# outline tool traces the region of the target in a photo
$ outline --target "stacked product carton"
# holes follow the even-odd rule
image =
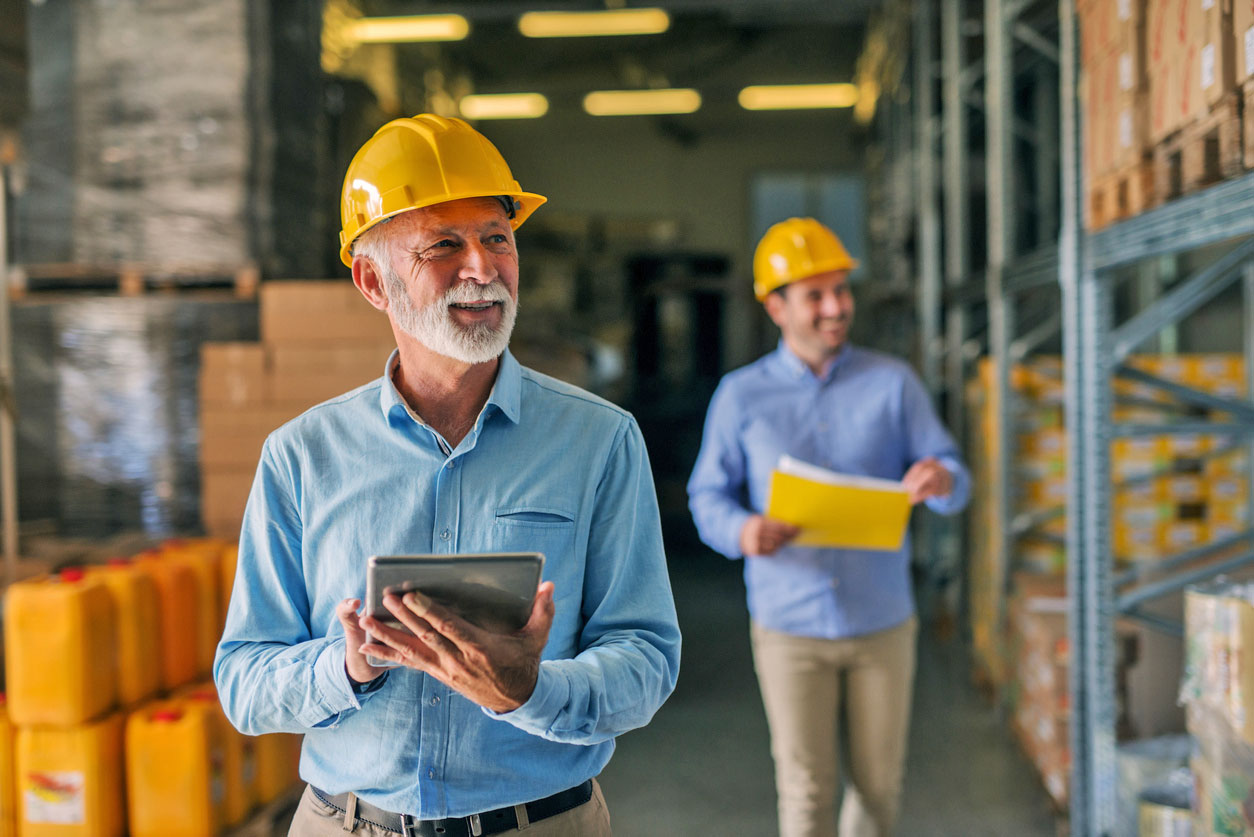
[[[1179,700],[1185,705],[1188,728],[1198,742],[1190,765],[1194,776],[1193,835],[1254,835],[1254,670],[1249,661],[1254,652],[1254,589],[1247,583],[1234,583],[1220,580],[1185,592],[1186,660]]]
[[[1152,199],[1152,172],[1146,165],[1149,148],[1149,89],[1147,73],[1146,0],[1090,0],[1077,5],[1081,37],[1082,89],[1085,170],[1091,190],[1087,221],[1092,228],[1143,210]]]
[[[265,438],[277,427],[314,405],[380,377],[395,343],[386,316],[369,305],[351,282],[343,281],[291,281],[263,283],[260,292],[260,343],[203,343],[200,374],[201,486],[202,523],[209,534],[231,538],[238,537],[245,504]]]

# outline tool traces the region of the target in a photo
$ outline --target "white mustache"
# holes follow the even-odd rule
[[[510,295],[502,282],[494,281],[487,285],[480,285],[469,282],[457,285],[449,289],[444,296],[443,300],[444,304],[467,303],[485,301],[506,303],[510,302]]]

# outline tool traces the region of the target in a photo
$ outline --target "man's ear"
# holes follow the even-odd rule
[[[763,302],[767,314],[776,325],[782,327],[781,321],[786,302],[783,296],[786,290],[773,291],[767,295]]]
[[[383,279],[372,260],[362,255],[354,255],[352,265],[352,272],[353,282],[369,303],[378,310],[385,311],[388,306],[388,300],[383,284]]]

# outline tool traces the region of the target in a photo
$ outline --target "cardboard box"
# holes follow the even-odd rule
[[[291,409],[268,405],[245,409],[206,408],[201,411],[200,440],[200,460],[203,468],[255,469],[266,437],[275,429],[296,415]]]
[[[385,342],[394,339],[386,314],[372,307],[349,280],[330,281],[274,281],[263,283],[260,289],[260,327],[262,342],[268,344],[290,341],[307,342],[346,340]]]
[[[255,468],[203,468],[201,476],[201,509],[202,525],[209,534],[217,537],[238,538],[248,496],[255,474]]]
[[[1197,74],[1199,90],[1207,107],[1213,105],[1234,89],[1236,82],[1236,43],[1233,33],[1232,0],[1191,0],[1191,11],[1194,17],[1192,24],[1198,58]]]
[[[1254,0],[1233,0],[1233,33],[1234,37],[1233,48],[1235,56],[1236,82],[1241,84],[1254,76]]]
[[[244,407],[265,403],[269,398],[269,378],[264,347],[259,343],[227,342],[227,343],[202,343],[200,352],[201,364],[199,375],[200,403],[202,407]]]

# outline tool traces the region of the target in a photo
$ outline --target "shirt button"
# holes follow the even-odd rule
[[[434,706],[439,704],[440,700],[439,696],[433,696],[430,701],[430,705]]]
[[[435,772],[433,768],[432,768],[427,771],[428,778],[434,779],[435,777]]]
[[[446,528],[440,532],[440,536],[442,540],[448,541],[451,536],[450,530]]]
[[[451,469],[455,468],[456,464],[456,460],[451,460],[447,463],[446,467],[451,470]]]

